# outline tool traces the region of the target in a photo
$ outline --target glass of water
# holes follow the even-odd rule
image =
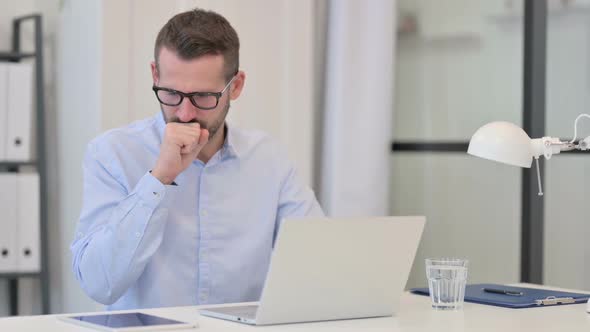
[[[461,310],[463,306],[467,276],[468,260],[455,258],[442,258],[438,259],[426,259],[426,270],[432,307],[438,310]]]

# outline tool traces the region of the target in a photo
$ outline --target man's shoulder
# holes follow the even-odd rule
[[[156,116],[135,121],[125,126],[111,129],[104,132],[93,139],[92,139],[88,145],[89,149],[96,153],[113,151],[114,149],[121,148],[125,149],[138,144],[145,144],[151,139],[157,138],[158,133]]]
[[[271,136],[267,133],[261,130],[253,129],[248,129],[232,125],[230,128],[231,133],[231,137],[234,139],[235,143],[240,144],[245,147],[271,143],[273,140]]]
[[[232,142],[231,142],[240,153],[246,155],[254,153],[258,153],[267,152],[274,153],[285,150],[283,149],[278,141],[269,134],[261,130],[252,129],[248,129],[232,126],[230,130],[232,131],[231,136]]]
[[[233,132],[232,137],[237,151],[241,157],[259,163],[264,163],[267,167],[274,168],[284,169],[288,168],[293,164],[285,146],[278,140],[271,135],[263,131],[250,129],[236,128],[232,128]]]

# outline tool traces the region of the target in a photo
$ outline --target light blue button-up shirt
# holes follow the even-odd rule
[[[148,172],[157,161],[165,125],[163,117],[160,113],[154,117],[134,123],[126,127],[109,131],[98,137],[89,144],[84,162],[84,187],[83,206],[74,241],[71,246],[74,274],[85,292],[96,301],[109,305],[108,310],[253,301],[259,300],[267,271],[276,234],[283,218],[312,215],[319,216],[323,213],[313,193],[298,177],[284,150],[262,133],[229,127],[223,147],[205,164],[197,159],[174,180],[177,185],[164,185]]]

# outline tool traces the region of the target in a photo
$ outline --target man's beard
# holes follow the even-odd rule
[[[199,123],[201,129],[207,129],[209,132],[209,140],[211,140],[219,130],[223,126],[230,107],[230,101],[228,100],[227,104],[222,111],[222,113],[218,119],[218,121],[214,120],[213,124],[208,124],[202,121],[203,120],[193,119],[187,122],[180,121],[178,117],[174,116],[168,119],[166,115],[161,104],[161,109],[164,119],[166,123]]]

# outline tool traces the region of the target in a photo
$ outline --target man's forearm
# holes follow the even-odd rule
[[[109,211],[100,211],[83,213],[83,218],[96,220],[81,220],[81,224],[88,223],[92,225],[86,232],[80,232],[72,245],[74,272],[82,287],[87,294],[95,300],[104,304],[112,304],[123,295],[126,291],[139,277],[151,257],[160,246],[168,213],[167,205],[161,202],[165,193],[161,184],[153,183],[158,180],[147,174],[138,184],[137,189]],[[101,216],[106,216],[106,220],[100,221]]]

